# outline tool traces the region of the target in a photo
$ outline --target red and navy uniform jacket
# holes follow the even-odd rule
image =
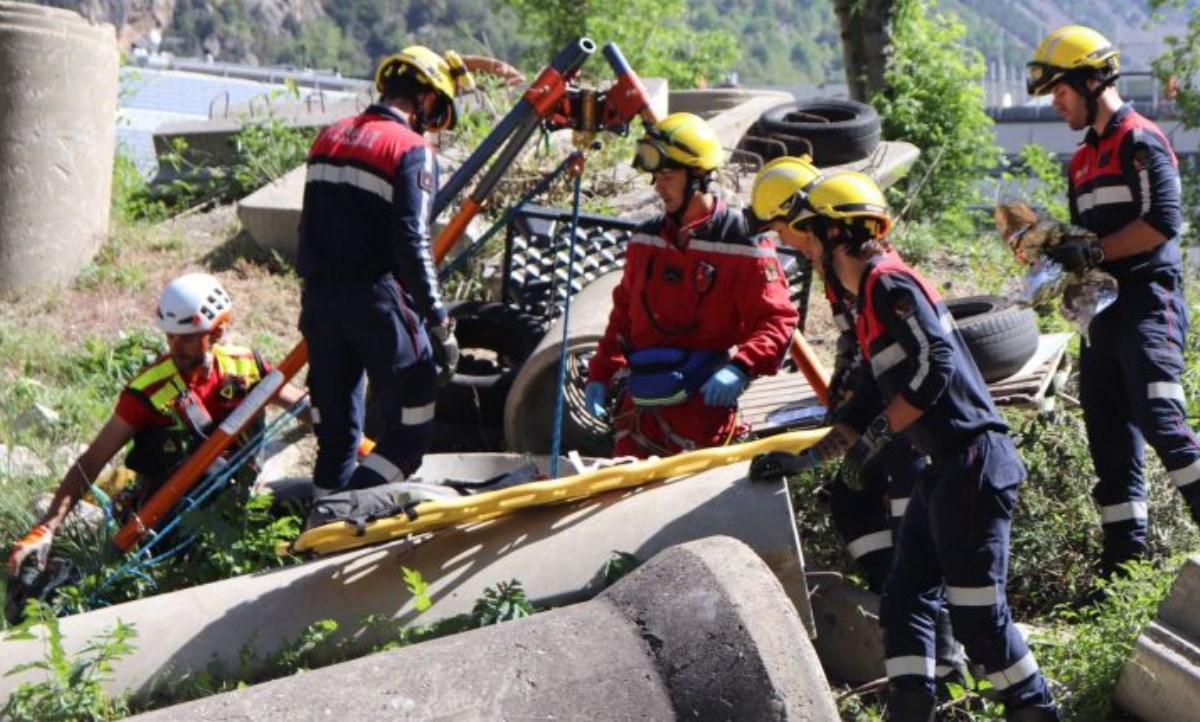
[[[442,302],[430,242],[432,203],[438,187],[438,166],[433,149],[400,115],[386,106],[372,105],[359,115],[341,120],[323,130],[310,149],[300,231],[297,265],[298,274],[308,282],[373,282],[391,273],[422,317],[431,323],[442,323],[448,314]]]
[[[629,241],[622,279],[613,292],[613,306],[604,336],[590,362],[590,379],[607,383],[625,364],[625,353],[655,347],[724,351],[736,346],[731,360],[751,377],[774,374],[779,367],[799,317],[789,297],[787,283],[773,245],[765,235],[749,240],[742,214],[729,211],[725,203],[719,200],[710,215],[680,228],[664,215],[641,224]]]
[[[1123,105],[1113,116],[1102,135],[1091,128],[1069,164],[1068,177],[1071,222],[1096,232],[1101,239],[1140,217],[1168,239],[1152,250],[1130,257],[1105,262],[1100,267],[1121,281],[1143,277],[1165,268],[1179,268],[1181,264],[1179,239],[1182,223],[1180,178],[1176,158],[1167,139],[1156,125],[1137,113],[1128,105]]]
[[[1005,432],[1008,428],[996,411],[989,392],[949,312],[932,286],[896,257],[878,257],[869,263],[857,293],[856,335],[865,360],[856,375],[854,393],[836,412],[836,420],[862,431],[882,405],[899,396],[925,413],[904,432],[919,452],[933,456],[961,448],[980,433],[991,430]]]
[[[217,345],[212,348],[213,362],[207,373],[185,380],[169,354],[164,354],[141,370],[120,393],[114,413],[134,429],[133,447],[127,455],[125,465],[150,480],[161,481],[180,463],[227,417],[233,412],[249,392],[272,368],[256,351],[236,346]],[[243,437],[252,436],[261,426],[263,416],[259,413]],[[247,439],[241,438],[232,446],[231,451]]]

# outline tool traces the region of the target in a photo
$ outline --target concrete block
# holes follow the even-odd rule
[[[878,617],[880,599],[878,595],[851,586],[835,583],[826,588],[815,582],[811,602],[817,634],[813,644],[828,678],[840,683],[859,684],[885,677],[883,636]]]
[[[60,623],[65,645],[72,653],[120,620],[134,625],[138,632],[135,651],[115,665],[113,678],[105,683],[107,691],[146,694],[207,670],[211,663],[242,676],[263,668],[273,653],[291,644],[314,622],[330,618],[339,624],[338,635],[349,651],[362,654],[384,639],[381,627],[367,623],[369,615],[383,616],[397,626],[424,625],[469,612],[485,589],[516,578],[521,581],[531,602],[542,608],[590,599],[603,589],[604,568],[615,551],[626,552],[643,561],[673,545],[715,535],[735,536],[754,549],[776,575],[801,618],[810,622],[802,559],[789,498],[782,484],[748,483],[744,478],[745,463],[639,488],[613,492],[577,502],[529,509],[488,522],[446,529],[414,541],[406,539],[264,573],[240,577],[147,598],[65,618]],[[429,455],[416,474],[422,478],[484,479],[526,464],[527,456],[497,454]],[[38,640],[0,640],[0,674],[19,663],[42,660],[45,648]],[[420,612],[403,583],[402,566],[418,571],[428,583],[432,607]],[[32,671],[0,678],[0,704],[22,682],[37,679],[40,672]]]
[[[298,241],[298,226],[303,203],[303,195],[306,176],[306,166],[300,166],[242,199],[237,206],[238,217],[243,227],[262,249],[277,252],[287,259],[295,260]]]
[[[332,715],[348,719],[636,719],[837,720],[837,710],[799,618],[773,575],[752,550],[729,537],[715,537],[669,548],[592,601],[519,620],[368,657],[138,716],[143,722],[180,719],[282,721],[325,720]]]
[[[1115,692],[1115,699],[1120,706],[1146,722],[1192,722],[1200,716],[1200,617],[1196,612],[1200,605],[1200,557],[1192,556],[1184,565],[1170,593],[1161,606],[1158,618],[1146,628],[1136,641],[1133,655],[1123,668]]]

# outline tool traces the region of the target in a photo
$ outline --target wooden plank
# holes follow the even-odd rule
[[[750,423],[754,436],[764,436],[790,430],[819,426],[823,420],[823,407],[801,372],[785,371],[775,376],[759,378],[752,382],[740,401],[740,411],[743,421]],[[1052,384],[1055,374],[1067,363],[1065,355],[1072,333],[1056,333],[1040,335],[1037,351],[1017,373],[988,385],[996,404],[1002,405],[1041,405],[1047,395],[1053,393]]]

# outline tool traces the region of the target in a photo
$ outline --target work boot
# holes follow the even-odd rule
[[[954,637],[948,608],[943,604],[937,615],[935,623],[936,691],[938,701],[948,701],[953,698],[949,689],[949,685],[956,685],[965,690],[968,686],[968,669],[963,646]]]
[[[934,722],[936,707],[936,700],[925,691],[902,688],[890,684],[888,690],[887,708],[884,718],[885,722]]]
[[[1033,705],[1012,709],[1006,709],[1005,718],[1006,722],[1061,722],[1061,717],[1057,705]]]

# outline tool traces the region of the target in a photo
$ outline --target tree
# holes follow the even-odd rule
[[[885,83],[885,74],[889,61],[893,54],[893,27],[899,5],[907,4],[911,0],[834,0],[834,6],[840,28],[847,84],[852,98],[865,102],[882,89]]]
[[[1152,63],[1155,73],[1164,83],[1174,87],[1176,108],[1185,127],[1190,128],[1200,127],[1200,7],[1193,10],[1184,34],[1168,34],[1165,39],[1167,50]],[[1151,0],[1151,6],[1156,9],[1168,6],[1178,7],[1183,4],[1178,0]]]
[[[893,26],[893,51],[885,71],[883,87],[870,98],[882,118],[884,137],[908,140],[921,149],[921,156],[907,176],[909,197],[904,200],[913,219],[933,221],[962,217],[960,211],[977,195],[976,180],[997,164],[999,153],[992,129],[992,120],[985,112],[982,84],[985,69],[981,53],[964,45],[965,27],[952,15],[932,12],[932,0],[903,0]]]
[[[592,37],[601,45],[611,41],[619,46],[632,67],[641,75],[666,77],[673,86],[690,87],[725,74],[740,54],[736,38],[728,31],[719,29],[695,31],[686,23],[687,6],[683,0],[610,0],[603,4],[579,3],[575,0],[504,0],[521,18],[521,26],[533,41],[525,59],[530,65],[543,66],[566,44],[582,36]]]

